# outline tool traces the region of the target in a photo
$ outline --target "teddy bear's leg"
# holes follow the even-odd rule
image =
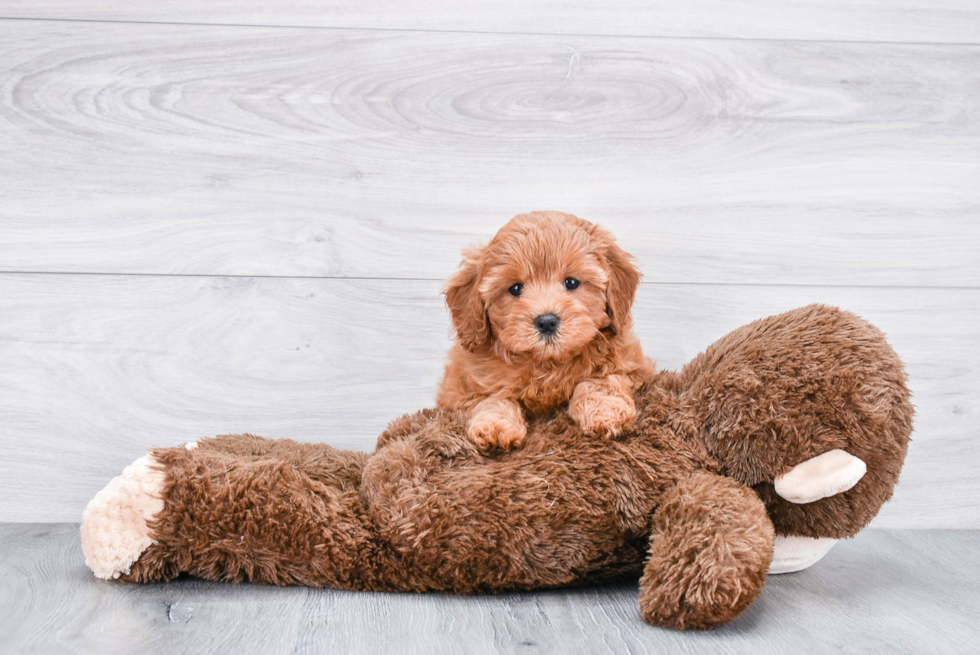
[[[184,444],[184,449],[201,449],[199,454],[220,453],[253,460],[270,459],[288,463],[321,483],[348,489],[356,488],[359,484],[363,467],[369,455],[363,452],[339,450],[326,444],[298,442],[288,439],[270,439],[249,434],[228,434]]]
[[[116,578],[129,571],[131,566],[154,541],[147,523],[164,508],[163,495],[165,476],[150,455],[144,455],[128,466],[91,500],[84,511],[81,532],[82,547],[86,563],[97,577],[105,579]]]
[[[165,581],[185,573],[212,580],[261,582],[354,589],[400,590],[412,587],[397,559],[377,534],[356,489],[344,489],[312,479],[292,463],[264,456],[256,459],[207,449],[202,445],[195,449],[177,448],[152,451],[99,493],[86,510],[82,526],[83,547],[87,562],[98,577],[140,582]],[[344,451],[334,451],[342,459]]]
[[[683,480],[666,494],[655,515],[650,552],[640,583],[640,607],[643,618],[651,624],[679,629],[705,629],[727,622],[745,610],[759,594],[765,582],[773,551],[774,531],[763,503],[753,491],[729,478],[701,472]]]

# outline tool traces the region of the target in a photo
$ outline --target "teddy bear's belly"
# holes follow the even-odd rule
[[[600,578],[636,570],[642,563],[657,498],[690,464],[669,463],[673,455],[633,443],[615,443],[582,435],[570,421],[534,422],[525,449],[493,457],[482,457],[457,430],[438,435],[428,432],[389,443],[370,459],[362,475],[361,495],[380,534],[414,570],[429,576],[432,588],[466,592],[561,585],[585,578]],[[664,462],[651,461],[651,454],[660,457]]]

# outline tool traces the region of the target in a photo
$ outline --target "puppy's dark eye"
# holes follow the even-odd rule
[[[565,279],[564,283],[564,287],[568,290],[573,290],[577,289],[580,285],[579,280],[570,277]]]
[[[520,297],[523,289],[523,284],[517,283],[510,287],[508,290],[511,295],[515,297]]]

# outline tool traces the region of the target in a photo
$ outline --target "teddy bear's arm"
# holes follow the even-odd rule
[[[727,622],[745,610],[761,592],[772,557],[775,532],[764,505],[754,492],[730,478],[701,472],[683,480],[666,493],[654,516],[654,526],[649,556],[640,583],[640,607],[643,618],[651,624],[679,629],[704,629]]]

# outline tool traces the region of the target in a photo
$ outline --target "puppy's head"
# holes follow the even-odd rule
[[[454,327],[462,346],[474,351],[489,347],[500,357],[520,353],[537,360],[564,360],[582,351],[594,339],[630,329],[631,309],[640,276],[629,255],[617,246],[612,236],[600,227],[571,215],[555,212],[534,212],[516,216],[485,246],[466,250],[461,267],[448,281],[445,292]]]

